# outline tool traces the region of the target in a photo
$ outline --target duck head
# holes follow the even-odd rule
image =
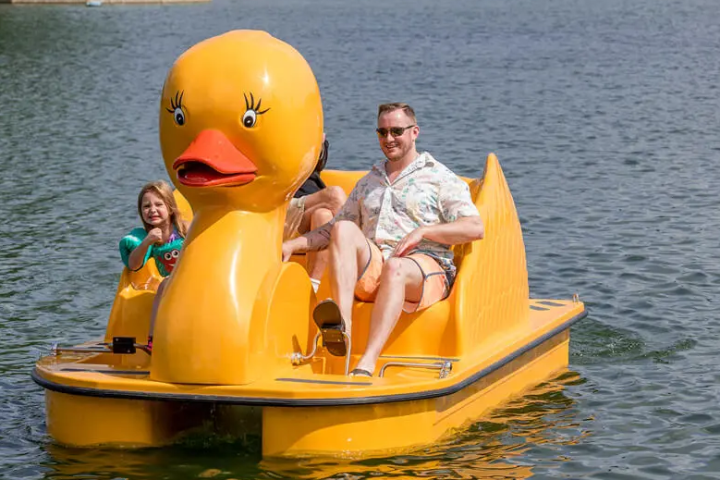
[[[245,211],[265,212],[277,208],[290,198],[294,192],[314,168],[321,146],[323,129],[322,106],[317,82],[307,62],[294,48],[264,32],[247,30],[238,30],[205,40],[191,48],[178,58],[168,74],[163,89],[160,108],[160,142],[166,168],[175,185],[197,211],[205,206],[222,206]]]

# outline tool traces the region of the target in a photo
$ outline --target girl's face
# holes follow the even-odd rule
[[[161,227],[165,225],[169,222],[169,212],[167,206],[162,199],[162,198],[152,191],[148,191],[143,195],[141,205],[142,217],[145,223],[146,223],[153,227]]]

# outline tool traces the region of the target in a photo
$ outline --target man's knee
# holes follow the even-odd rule
[[[364,235],[357,225],[350,221],[339,221],[334,223],[331,230],[330,245],[333,248],[342,250],[353,249],[358,250],[363,249],[367,249],[367,241]]]
[[[381,285],[384,283],[399,283],[405,281],[405,273],[404,264],[405,260],[396,257],[392,257],[384,262],[380,280]]]
[[[332,240],[346,239],[346,238],[354,236],[358,232],[360,231],[356,224],[350,221],[342,220],[334,223],[331,230],[331,236]]]
[[[334,215],[329,209],[323,208],[316,208],[311,214],[311,219],[310,217],[311,225],[311,229],[317,228],[327,223],[332,219]]]
[[[329,186],[331,187],[327,187],[328,194],[332,197],[331,198],[335,199],[343,203],[346,201],[347,197],[344,190],[341,187],[337,186]]]
[[[338,186],[330,186],[323,190],[324,194],[325,192],[327,202],[333,212],[333,213],[337,213],[347,200],[347,197],[344,190]]]

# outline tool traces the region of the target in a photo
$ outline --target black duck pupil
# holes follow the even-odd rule
[[[245,126],[250,127],[253,125],[253,121],[252,117],[248,116],[249,117],[246,117],[244,122],[245,124]]]
[[[181,113],[177,113],[176,116],[176,120],[178,124],[183,125],[184,121],[183,115]]]

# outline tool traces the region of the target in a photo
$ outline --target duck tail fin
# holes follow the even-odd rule
[[[455,316],[462,333],[461,343],[464,351],[470,351],[470,346],[486,340],[497,333],[504,332],[523,326],[528,321],[529,297],[528,278],[525,247],[517,211],[506,180],[496,156],[491,153],[487,159],[483,176],[470,183],[471,195],[484,223],[485,235],[483,239],[456,248],[456,255],[460,257],[457,279],[453,288]]]

